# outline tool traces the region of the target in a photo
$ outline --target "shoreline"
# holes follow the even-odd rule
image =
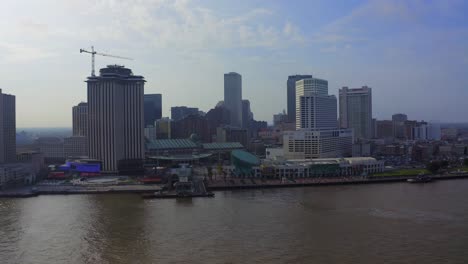
[[[207,187],[208,191],[244,190],[261,189],[286,188],[309,187],[316,186],[349,185],[377,184],[401,182],[405,182],[410,178],[415,176],[398,176],[400,177],[364,178],[332,178],[310,179],[312,178],[297,179],[299,182],[293,182],[281,183],[279,180],[266,182],[260,182],[255,184],[251,183],[238,183],[218,182],[215,184],[208,182]],[[5,192],[0,192],[0,198],[25,198],[36,197],[40,195],[75,195],[98,194],[139,194],[152,193],[160,190],[162,188],[158,185],[139,185],[113,186],[86,188],[88,187],[64,186],[51,186],[38,186],[30,186],[17,191],[13,190]],[[468,174],[460,174],[458,175],[439,175],[431,176],[435,180],[449,180],[468,179]],[[33,191],[33,187],[38,189]],[[235,179],[238,181],[241,179]],[[251,179],[245,179],[249,181]]]

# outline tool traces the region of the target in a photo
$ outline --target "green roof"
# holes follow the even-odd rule
[[[226,150],[233,149],[241,149],[245,147],[240,143],[238,142],[224,142],[220,143],[216,142],[217,143],[206,143],[202,144],[203,148],[206,150],[217,150],[228,149]]]
[[[160,139],[158,140],[153,140],[148,143],[147,144],[147,148],[153,150],[174,149],[184,149],[197,148],[197,144],[189,139]]]
[[[260,163],[260,161],[257,156],[254,155],[248,152],[241,150],[233,150],[231,153],[231,155],[234,160],[236,167],[241,167],[236,165],[238,165],[243,164],[249,166],[259,165]]]

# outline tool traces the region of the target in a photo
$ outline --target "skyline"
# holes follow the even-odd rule
[[[344,86],[353,88],[367,85],[373,89],[374,118],[390,120],[392,113],[405,112],[410,119],[437,120],[443,122],[468,122],[460,108],[468,94],[468,77],[465,73],[468,66],[468,24],[462,17],[468,9],[468,4],[461,1],[352,1],[337,6],[325,1],[296,1],[296,7],[280,1],[242,1],[234,3],[211,1],[140,1],[136,4],[119,2],[68,1],[64,3],[51,1],[18,3],[7,1],[6,5],[12,8],[0,10],[0,34],[5,37],[0,42],[0,86],[4,93],[16,95],[17,104],[17,127],[71,127],[72,106],[86,100],[86,79],[90,74],[91,58],[79,53],[79,49],[94,45],[97,51],[134,58],[129,61],[100,57],[96,57],[96,71],[110,64],[123,64],[147,80],[145,93],[162,93],[163,116],[170,116],[170,106],[186,105],[207,111],[223,98],[223,74],[233,71],[243,75],[243,99],[250,100],[255,119],[271,122],[272,116],[286,108],[286,82],[289,75],[310,74],[314,77],[328,80],[331,94],[338,96],[338,89]],[[310,15],[311,11],[321,13],[321,17]],[[282,95],[273,97],[264,94]],[[393,97],[400,101],[388,100]]]

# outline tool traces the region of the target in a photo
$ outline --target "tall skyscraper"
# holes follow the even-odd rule
[[[287,113],[289,121],[290,122],[295,122],[296,120],[296,82],[303,79],[308,78],[312,78],[312,75],[290,75],[292,76],[288,76],[287,85]]]
[[[88,149],[90,157],[101,160],[103,165],[103,171],[108,172],[118,172],[120,164],[127,164],[132,161],[141,160],[144,158],[144,85],[145,81],[143,77],[134,75],[131,70],[122,66],[114,65],[110,65],[100,70],[100,76],[96,76],[88,77],[87,81],[88,87]]]
[[[0,88],[0,163],[7,163],[16,161],[16,118],[15,95],[3,94]]]
[[[149,126],[153,126],[155,125],[155,121],[162,118],[162,98],[161,94],[145,94],[144,97],[144,123],[145,127]]]
[[[314,78],[306,78],[296,82],[296,131],[285,131],[283,138],[283,146],[284,156],[288,159],[303,159],[322,158],[352,156],[352,146],[353,134],[351,129],[337,129],[337,101],[335,96],[328,95],[328,81]]]
[[[88,122],[88,104],[84,102],[80,102],[77,106],[73,106],[72,110],[73,126],[73,136],[87,136]]]
[[[373,137],[372,118],[372,89],[364,85],[362,88],[356,88],[350,89],[346,86],[339,90],[339,105],[340,107],[339,112],[340,128],[353,128],[355,138],[369,139]]]
[[[242,78],[240,74],[233,72],[228,73],[224,74],[224,104],[226,108],[230,111],[231,117],[231,126],[238,127],[238,128],[242,127]]]
[[[335,95],[328,95],[328,81],[314,78],[309,78],[307,79],[303,79],[296,82],[296,129],[333,129],[337,128],[337,101]]]

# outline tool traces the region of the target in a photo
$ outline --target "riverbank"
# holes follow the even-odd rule
[[[224,181],[225,180],[217,181],[209,181],[206,188],[210,191],[215,191],[247,189],[257,189],[280,188],[289,188],[296,187],[317,186],[344,185],[369,184],[377,184],[397,182],[406,182],[408,178],[413,178],[414,176],[383,177],[382,177],[353,177],[331,178],[313,178],[297,179],[285,181],[277,180],[266,180],[262,181],[257,179],[253,180],[249,179],[240,179]],[[437,175],[431,176],[435,180],[447,180],[466,179],[468,178],[468,174],[462,174],[458,175]]]
[[[415,176],[402,176],[394,177],[372,176],[370,177],[351,177],[329,178],[313,178],[278,180],[244,179],[235,179],[207,181],[207,191],[214,191],[253,189],[286,188],[314,186],[347,185],[366,184],[377,184],[397,182],[404,182]],[[117,185],[95,186],[57,185],[42,185],[30,186],[4,191],[0,191],[0,198],[24,198],[35,197],[41,195],[62,195],[85,194],[103,194],[132,193],[136,194],[153,193],[161,190],[162,185],[134,185]],[[464,179],[468,178],[468,174],[458,174],[454,175],[436,175],[432,176],[434,180],[449,180]]]

